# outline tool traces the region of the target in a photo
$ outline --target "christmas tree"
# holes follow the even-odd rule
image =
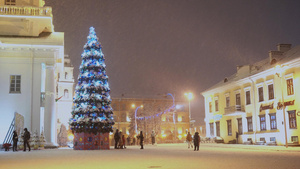
[[[113,112],[111,106],[111,99],[109,94],[110,90],[108,82],[108,77],[106,74],[106,66],[104,62],[105,60],[101,45],[99,42],[93,27],[91,27],[90,30],[89,35],[87,38],[87,42],[84,46],[84,50],[81,56],[82,60],[81,64],[79,68],[80,72],[78,78],[78,83],[75,89],[74,105],[70,122],[70,127],[76,138],[76,133],[87,133],[96,135],[100,133],[107,133],[112,132],[112,125],[114,125]]]

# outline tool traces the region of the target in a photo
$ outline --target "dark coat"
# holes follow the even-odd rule
[[[16,132],[14,132],[13,137],[13,142],[18,142],[18,136]]]
[[[24,142],[27,142],[30,138],[30,132],[28,132],[27,129],[24,133]]]
[[[196,132],[194,136],[194,145],[199,145],[200,141],[200,137],[198,133]]]
[[[120,139],[119,131],[118,133],[117,131],[114,135],[114,137],[115,141],[119,141]]]

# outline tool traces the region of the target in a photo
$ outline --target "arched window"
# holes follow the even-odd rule
[[[65,89],[64,92],[64,96],[65,98],[69,98],[69,96],[68,89]]]
[[[68,74],[69,73],[65,72],[65,79],[67,79]]]

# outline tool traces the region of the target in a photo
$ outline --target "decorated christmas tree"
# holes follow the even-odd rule
[[[111,99],[109,94],[110,90],[108,82],[108,77],[106,74],[106,66],[104,62],[105,60],[101,45],[99,42],[93,27],[91,27],[90,30],[89,35],[87,38],[87,42],[84,46],[84,50],[81,56],[82,60],[81,64],[79,68],[80,72],[78,78],[78,83],[75,89],[74,105],[72,113],[72,117],[70,120],[70,127],[73,132],[75,136],[74,141],[74,149],[103,149],[99,146],[107,142],[108,144],[108,133],[113,131],[112,127],[114,124],[113,116],[113,112],[111,106]]]

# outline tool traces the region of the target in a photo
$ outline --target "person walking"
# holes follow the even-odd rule
[[[116,131],[114,135],[115,145],[115,149],[118,149],[119,139],[120,141],[119,132],[117,128]]]
[[[123,149],[123,143],[124,145],[123,140],[122,135],[123,137],[123,135],[121,131],[119,133],[119,139],[120,137],[119,142],[119,148],[122,149]]]
[[[13,135],[13,151],[18,151],[17,148],[18,136],[16,130],[14,130]]]
[[[125,136],[126,135],[122,135],[123,148],[126,149],[125,142],[126,144]]]
[[[188,148],[191,148],[189,147],[193,148],[192,141],[192,136],[189,131],[186,138],[186,140],[188,144]]]
[[[152,141],[152,145],[156,144],[155,143],[155,133],[156,132],[152,131],[151,136]]]
[[[195,150],[199,151],[200,141],[200,137],[198,132],[195,132],[194,139],[194,151],[197,151]]]
[[[139,149],[144,149],[143,146],[144,137],[142,131],[140,131],[139,140],[140,140],[140,144],[141,148]]]
[[[24,130],[23,141],[24,139],[24,150],[22,151],[26,151],[26,144],[28,147],[30,152],[31,150],[29,143],[30,135],[30,131],[29,133],[26,127]]]

